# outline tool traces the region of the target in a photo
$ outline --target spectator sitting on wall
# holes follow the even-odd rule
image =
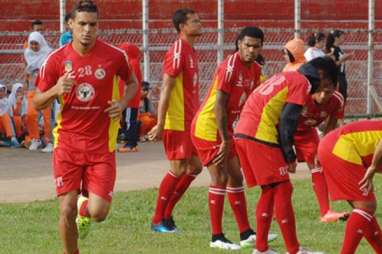
[[[59,46],[61,47],[66,44],[71,42],[72,40],[72,32],[69,27],[68,22],[71,17],[71,13],[69,13],[65,15],[65,32],[62,33],[59,40]]]
[[[290,71],[294,71],[298,69],[301,65],[305,63],[304,50],[304,41],[298,38],[294,38],[286,43],[282,51],[287,62],[286,66],[284,67],[283,72]]]
[[[4,137],[4,141],[0,141],[0,146],[20,147],[18,146],[20,146],[16,138],[13,124],[12,123],[9,112],[10,110],[10,106],[9,101],[7,95],[7,89],[5,85],[1,84],[0,85],[0,134]]]

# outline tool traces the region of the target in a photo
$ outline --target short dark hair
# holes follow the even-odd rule
[[[94,13],[98,14],[98,9],[96,4],[91,0],[79,0],[74,6],[70,14],[70,18],[75,18],[75,17],[78,12],[87,12]]]
[[[188,18],[187,15],[190,14],[194,14],[196,13],[194,10],[186,8],[182,8],[184,9],[179,9],[175,11],[172,21],[173,21],[173,24],[178,33],[180,32],[180,24],[184,24],[186,23]]]
[[[42,21],[38,19],[34,20],[33,20],[31,24],[32,26],[32,27],[36,25],[43,25]]]
[[[66,14],[64,19],[65,23],[67,23],[71,17],[72,16],[71,13],[68,13]]]
[[[344,34],[345,32],[341,30],[334,30],[330,32],[327,37],[326,44],[326,51],[329,52],[330,52],[332,47],[333,47],[335,40],[335,38],[337,38]]]
[[[254,38],[258,38],[261,40],[261,44],[263,44],[264,40],[264,34],[262,30],[260,28],[252,26],[248,26],[244,28],[243,28],[239,34],[235,42],[236,50],[237,52],[239,48],[238,46],[238,42],[240,41],[246,36]]]
[[[314,47],[317,42],[324,40],[326,36],[325,35],[325,34],[321,32],[316,32],[318,33],[313,33],[308,37],[307,41],[307,45],[311,47]]]
[[[332,81],[334,84],[335,85],[337,84],[338,70],[337,66],[334,60],[330,57],[319,57],[317,58],[312,60],[311,63],[311,64],[319,70],[322,70],[324,73],[324,78],[326,78]]]

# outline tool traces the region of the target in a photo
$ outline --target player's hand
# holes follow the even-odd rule
[[[230,152],[231,142],[230,140],[225,140],[227,141],[222,141],[220,145],[219,150],[216,156],[211,162],[217,165],[223,165],[224,163],[228,158]]]
[[[73,72],[66,72],[65,74],[58,79],[56,86],[57,90],[57,94],[58,96],[62,96],[63,94],[68,93],[70,92],[72,88],[75,83],[75,81],[73,78]]]
[[[151,140],[157,140],[162,138],[162,134],[163,132],[164,126],[160,124],[156,124],[148,133],[147,135],[150,141]]]
[[[364,175],[364,176],[359,183],[360,189],[361,191],[370,192],[373,188],[373,178],[376,171],[376,169],[374,166],[370,166],[366,171]]]
[[[289,162],[287,166],[288,166],[288,169],[287,169],[289,173],[294,173],[296,172],[297,162],[295,161],[293,162]]]
[[[110,106],[103,111],[107,113],[108,113],[110,118],[112,119],[116,119],[121,117],[122,113],[125,108],[125,106],[119,101],[108,101],[108,103]]]

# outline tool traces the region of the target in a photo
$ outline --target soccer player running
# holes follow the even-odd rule
[[[240,249],[239,245],[233,243],[224,236],[222,228],[222,222],[224,202],[226,192],[240,232],[241,246],[252,245],[255,234],[249,225],[243,183],[243,178],[233,142],[233,130],[235,122],[239,118],[240,111],[249,94],[260,83],[261,67],[255,60],[262,48],[264,37],[262,30],[256,27],[245,27],[240,33],[236,41],[236,52],[228,57],[218,66],[208,94],[193,120],[191,136],[203,165],[208,168],[211,178],[208,197],[212,235],[210,247],[225,249]]]
[[[57,97],[62,105],[57,126],[54,131],[54,141],[53,164],[56,189],[60,205],[59,230],[63,244],[65,254],[78,254],[78,234],[82,239],[88,232],[91,221],[104,221],[110,209],[116,173],[115,150],[120,115],[129,100],[136,92],[137,82],[129,67],[126,56],[123,51],[97,38],[98,18],[98,8],[91,0],[81,0],[74,6],[69,24],[73,34],[73,41],[57,50],[50,55],[40,71],[37,91],[33,101],[36,108],[41,109],[48,106]],[[118,91],[118,78],[124,79],[128,87],[122,99]],[[80,191],[89,198],[79,197]],[[78,211],[77,225],[79,229],[77,231],[76,220]]]
[[[381,164],[382,160],[382,121],[363,120],[345,125],[327,134],[320,143],[318,150],[318,157],[322,166],[326,179],[331,200],[347,200],[353,209],[346,225],[345,233],[341,254],[354,254],[362,238],[366,239],[377,254],[382,254],[382,232],[375,216],[376,208],[377,204],[373,188],[373,174],[382,172]]]
[[[305,161],[311,172],[313,189],[319,204],[320,212],[320,221],[325,223],[337,221],[339,219],[346,219],[347,213],[337,212],[330,210],[330,206],[328,192],[326,182],[319,163],[317,159],[317,150],[320,139],[316,128],[323,122],[325,122],[324,135],[336,127],[337,120],[343,118],[344,110],[344,99],[340,93],[327,87],[309,97],[302,111],[302,113],[299,119],[297,130],[294,136],[294,142],[298,161],[301,162]]]
[[[297,237],[294,213],[291,200],[293,188],[289,178],[289,172],[293,173],[296,169],[296,157],[293,147],[293,137],[296,130],[299,117],[309,95],[328,89],[334,91],[337,80],[336,70],[334,61],[329,58],[317,58],[299,67],[298,71],[287,72],[276,74],[254,90],[247,100],[242,110],[234,135],[236,148],[247,184],[251,187],[258,185],[261,187],[261,194],[256,207],[256,248],[253,253],[258,254],[262,253],[269,254],[277,253],[269,248],[267,239],[273,216],[273,209],[287,248],[288,254],[307,254],[316,253],[301,248]]]
[[[196,176],[202,169],[201,163],[197,157],[197,153],[192,143],[190,133],[192,119],[196,112],[199,106],[198,58],[193,46],[196,40],[201,34],[201,23],[198,14],[194,11],[190,9],[178,9],[173,16],[173,23],[179,35],[179,37],[166,53],[164,61],[164,69],[162,89],[158,109],[158,119],[157,123],[150,131],[148,135],[151,140],[162,138],[166,155],[170,163],[171,168],[164,177],[159,187],[156,206],[155,213],[152,219],[152,230],[155,232],[174,232],[176,228],[172,215],[173,209]]]

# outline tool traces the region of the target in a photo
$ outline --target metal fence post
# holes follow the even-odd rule
[[[374,63],[373,65],[374,41],[375,19],[375,0],[369,0],[368,3],[368,50],[367,81],[367,113],[369,116],[372,112],[372,105],[373,105],[372,101],[371,86],[373,85]]]
[[[149,49],[149,45],[148,47],[149,41],[149,0],[142,0],[142,33],[143,39],[142,37],[143,43],[142,47],[143,53],[143,63],[144,81],[150,82],[150,66]]]
[[[59,0],[60,14],[60,33],[63,34],[61,33],[65,32],[65,3],[67,1],[63,0]]]
[[[301,34],[301,0],[295,0],[294,3],[294,29],[295,29],[294,33],[294,37],[296,38],[300,38]]]
[[[221,63],[223,61],[224,57],[224,0],[218,0],[218,6],[217,21],[218,25],[217,50],[217,64]]]

